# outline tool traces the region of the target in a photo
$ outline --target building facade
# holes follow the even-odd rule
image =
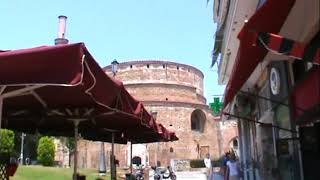
[[[302,1],[286,0],[281,1],[269,0],[251,0],[243,2],[226,0],[216,0],[214,4],[215,15],[214,19],[218,24],[215,47],[213,53],[213,64],[218,64],[219,74],[219,82],[227,85],[224,98],[225,106],[223,120],[234,119],[238,120],[240,155],[240,160],[244,179],[319,179],[316,168],[311,166],[320,160],[318,145],[320,141],[319,128],[320,111],[319,107],[320,101],[319,70],[320,58],[319,54],[320,40],[320,6],[319,1],[313,0]]]

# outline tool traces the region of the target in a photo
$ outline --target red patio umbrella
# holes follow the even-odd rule
[[[129,140],[138,143],[162,141],[177,140],[175,134],[168,135],[157,132],[157,125],[151,115],[147,112],[142,104],[136,100],[127,92],[122,83],[107,76],[95,61],[86,48],[83,43],[74,44],[53,46],[46,46],[28,49],[0,52],[0,127],[31,133],[39,132],[43,134],[58,136],[73,136],[78,137],[78,132],[86,139],[121,143],[125,143]]]

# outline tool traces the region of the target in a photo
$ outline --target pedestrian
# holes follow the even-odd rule
[[[212,165],[211,161],[210,156],[208,153],[204,159],[204,163],[207,170],[207,177],[208,179],[211,175],[212,169]]]
[[[227,163],[227,170],[228,180],[240,180],[240,168],[239,163],[234,153],[233,153],[230,155],[230,159]]]
[[[225,178],[223,179],[227,180],[228,179],[227,176],[228,178],[227,173],[227,163],[230,159],[230,152],[226,152],[224,158],[223,156],[221,171],[220,169],[220,173],[222,173]]]

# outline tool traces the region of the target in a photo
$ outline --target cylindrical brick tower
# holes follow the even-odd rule
[[[206,103],[206,99],[203,95],[203,80],[204,76],[202,72],[194,67],[188,65],[166,61],[160,61],[148,60],[146,61],[133,61],[120,63],[115,78],[121,80],[130,94],[143,103],[148,111],[152,113],[156,113],[156,122],[163,124],[167,129],[175,131],[180,140],[166,143],[154,143],[148,144],[143,147],[138,147],[134,148],[133,153],[137,158],[146,159],[145,162],[148,165],[156,165],[158,161],[162,166],[169,165],[170,160],[193,159],[204,158],[208,153],[213,158],[219,157],[219,148],[217,127],[217,123]],[[128,147],[123,147],[117,152],[125,152],[118,155],[121,164],[121,157],[129,155]],[[113,76],[111,69],[111,64],[103,69],[108,75]],[[136,151],[145,151],[147,158],[139,157],[141,153]],[[127,156],[124,161],[128,164]]]

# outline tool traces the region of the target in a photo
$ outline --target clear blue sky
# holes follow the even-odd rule
[[[223,94],[224,86],[217,86],[217,68],[210,69],[211,57],[211,51],[213,47],[214,40],[215,26],[212,19],[212,1],[207,5],[207,0],[102,0],[92,0],[88,1],[72,0],[34,0],[30,1],[22,0],[2,0],[0,7],[1,26],[0,31],[0,49],[4,50],[26,48],[44,45],[52,45],[57,35],[58,25],[58,15],[64,15],[68,16],[67,25],[67,31],[66,35],[70,42],[84,42],[91,53],[102,67],[109,65],[112,60],[116,59],[120,62],[136,59],[162,59],[191,65],[201,70],[205,76],[204,87],[205,85],[205,95],[208,102],[212,102],[212,95],[219,94]]]

